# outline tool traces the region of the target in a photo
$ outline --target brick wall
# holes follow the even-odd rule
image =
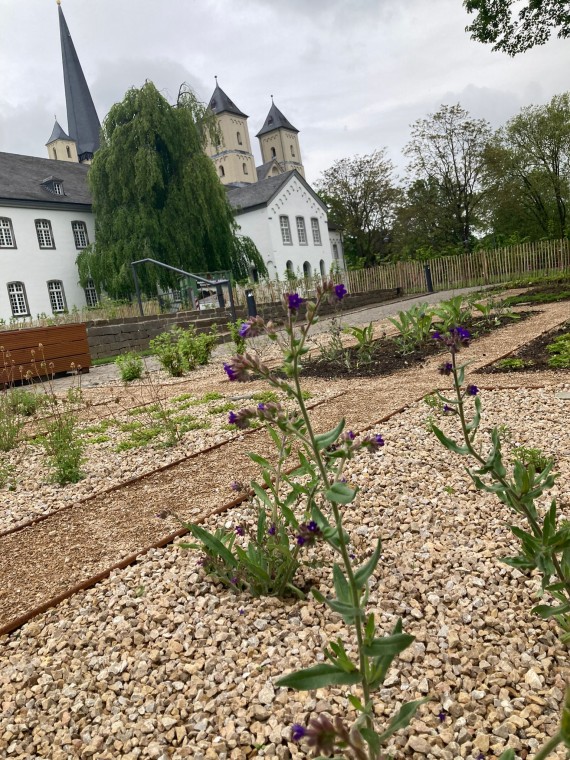
[[[209,331],[212,325],[217,324],[221,342],[229,338],[226,327],[231,318],[227,309],[211,309],[206,311],[177,312],[173,314],[126,318],[115,320],[97,320],[86,323],[88,341],[92,359],[111,357],[119,355],[130,350],[139,351],[148,349],[150,340],[174,326],[185,328],[193,324],[198,332]],[[346,297],[345,309],[355,309],[393,299],[400,295],[399,289],[371,291],[359,294],[352,294]],[[272,304],[262,304],[258,306],[258,313],[266,320],[280,321],[283,316],[283,308],[280,302]],[[247,312],[245,307],[236,307],[237,318],[247,318]],[[324,315],[332,313],[335,307],[325,304],[319,312]]]

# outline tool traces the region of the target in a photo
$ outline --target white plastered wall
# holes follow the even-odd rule
[[[0,216],[10,218],[17,248],[0,248],[0,318],[8,322],[12,317],[7,287],[10,282],[24,282],[30,315],[35,318],[39,314],[51,315],[52,311],[47,286],[49,280],[62,280],[68,311],[75,306],[80,308],[86,305],[85,294],[78,282],[79,277],[76,262],[79,251],[76,247],[71,225],[71,221],[83,221],[86,225],[90,242],[94,241],[95,234],[93,216],[90,212],[58,209],[24,208],[4,207],[0,205]],[[56,249],[40,249],[35,226],[35,219],[46,219],[50,221]]]

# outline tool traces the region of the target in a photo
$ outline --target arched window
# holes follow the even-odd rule
[[[248,173],[247,164],[244,162],[242,165],[242,167],[244,175],[247,175]]]
[[[71,158],[71,151],[69,146],[66,146],[66,151],[68,159],[69,158]]]
[[[0,217],[0,248],[16,248],[15,238],[14,235],[11,219],[6,217]]]
[[[295,153],[294,146],[291,143],[290,147],[291,155],[293,157],[295,157]]]
[[[241,145],[243,144],[241,134],[238,130],[237,135],[237,142],[240,146]]]
[[[290,260],[289,259],[286,263],[286,267],[287,271],[293,274],[294,273],[294,269],[293,262]]]
[[[305,278],[311,277],[312,273],[312,268],[309,262],[305,261],[303,265],[303,273]]]
[[[62,281],[58,280],[54,280],[52,281],[48,281],[48,291],[51,307],[53,313],[62,313],[66,311],[66,303],[64,290]]]
[[[52,231],[51,222],[45,219],[36,219],[35,224],[39,247],[42,249],[54,249],[55,247],[54,239]]]
[[[276,151],[275,147],[272,147],[271,150],[271,158],[276,158]]]
[[[52,150],[53,154],[53,158],[57,160],[57,152],[55,147],[53,147]]]
[[[224,167],[220,165],[219,168],[219,175],[220,177],[224,177],[225,176],[225,172]]]
[[[250,270],[250,274],[251,278],[255,283],[259,282],[259,274],[257,268],[253,267]]]
[[[29,316],[29,310],[24,283],[22,282],[12,282],[7,284],[8,293],[11,310],[14,317],[25,316]]]
[[[286,263],[286,265],[285,276],[287,280],[291,280],[295,279],[295,275],[293,262],[289,259]]]
[[[326,268],[324,260],[321,259],[320,262],[320,272],[322,277],[326,277]]]
[[[333,257],[336,262],[339,258],[339,255],[338,246],[335,242],[332,247],[333,251]]]
[[[75,245],[76,249],[82,249],[86,247],[89,243],[87,228],[85,222],[81,221],[73,221],[71,224],[74,237]]]

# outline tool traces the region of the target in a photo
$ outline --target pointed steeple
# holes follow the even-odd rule
[[[272,97],[272,104],[263,126],[256,136],[258,137],[277,129],[283,128],[295,133],[299,132],[288,120],[273,102],[273,95]]]
[[[99,145],[100,122],[67,25],[60,3],[58,1],[58,9],[64,80],[69,135],[71,139],[75,141],[80,162],[91,160]]]
[[[220,87],[217,81],[217,77],[215,77],[216,81],[216,86],[209,103],[209,108],[217,115],[224,113],[230,113],[246,119],[249,117],[246,114],[242,112]]]
[[[70,138],[65,132],[59,123],[56,118],[51,135],[46,144],[47,147],[53,142],[57,140],[70,140]]]

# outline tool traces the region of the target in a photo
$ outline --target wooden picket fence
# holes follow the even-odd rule
[[[350,293],[360,293],[383,289],[402,288],[405,293],[421,293],[427,290],[425,266],[429,265],[434,291],[506,282],[510,280],[570,270],[570,239],[527,243],[468,254],[431,259],[427,262],[403,261],[388,263],[374,268],[343,272],[333,275],[334,282],[343,282]],[[257,303],[280,301],[283,294],[294,290],[304,296],[312,296],[321,279],[318,275],[313,277],[282,281],[263,281],[247,287],[253,290]],[[237,305],[245,304],[245,289],[238,285],[233,292]]]

